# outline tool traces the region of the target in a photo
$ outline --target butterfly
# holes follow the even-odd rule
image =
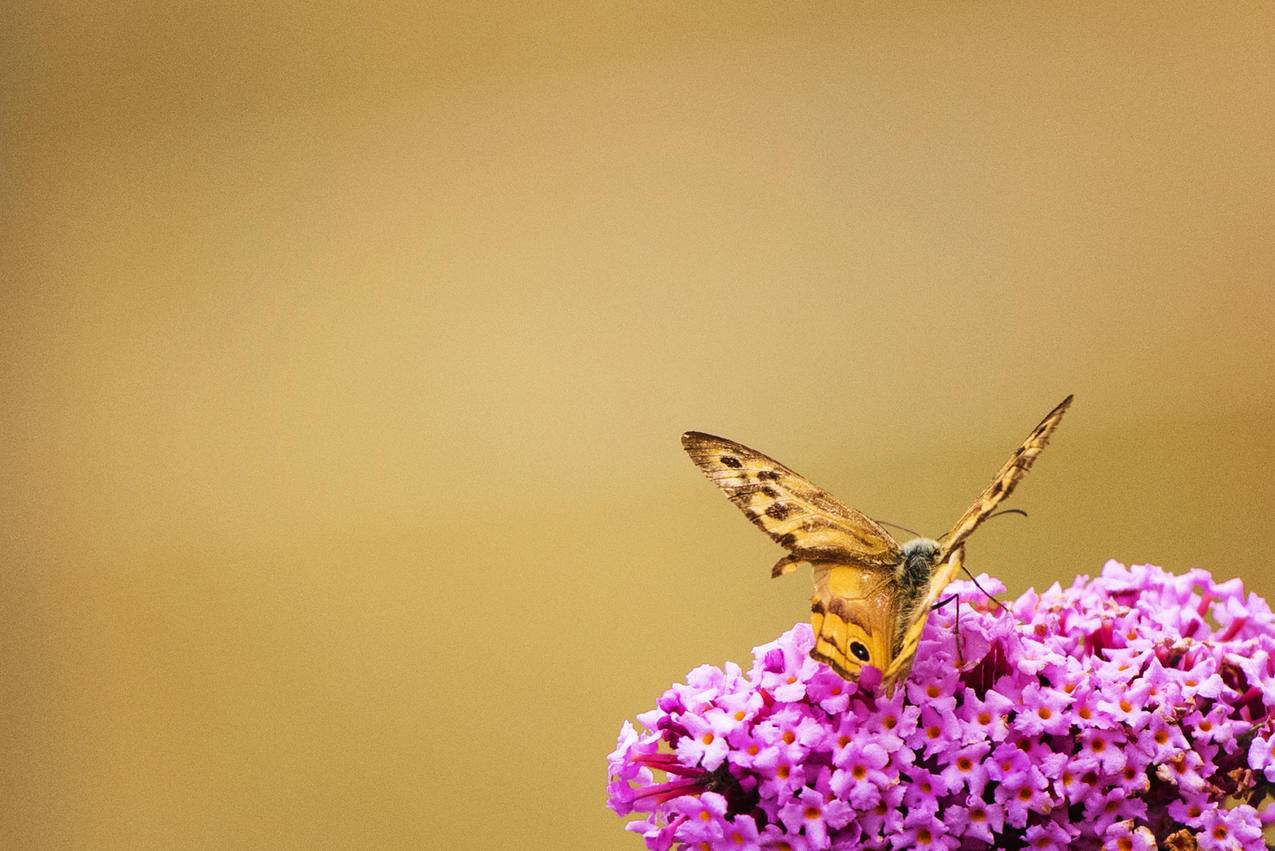
[[[927,617],[941,594],[962,567],[964,542],[1013,490],[1040,454],[1072,401],[1070,394],[1042,420],[953,527],[937,540],[917,538],[900,545],[877,521],[843,503],[784,465],[739,443],[700,432],[686,432],[681,444],[698,467],[759,527],[789,552],[772,568],[772,576],[785,575],[804,562],[812,564],[815,590],[811,600],[811,621],[816,643],[809,654],[848,680],[856,680],[864,666],[871,665],[882,671],[882,682],[888,689],[909,673]]]

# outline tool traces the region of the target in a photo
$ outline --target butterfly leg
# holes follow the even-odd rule
[[[946,605],[947,603],[955,601],[956,605],[955,620],[955,630],[957,658],[958,667],[963,667],[963,653],[961,642],[959,619],[960,615],[960,604],[959,595],[952,595],[937,602],[931,607],[931,611],[936,610]]]
[[[990,600],[994,603],[999,610],[1004,610],[1006,607],[999,599],[985,590],[978,581],[978,580],[963,564],[960,569],[972,580],[974,585]]]

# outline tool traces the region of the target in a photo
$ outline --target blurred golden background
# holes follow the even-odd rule
[[[167,4],[10,3],[0,38],[3,218],[0,660],[0,843],[7,847],[640,847],[604,807],[605,761],[619,727],[695,664],[739,659],[806,615],[807,577],[767,578],[779,549],[751,528],[683,456],[677,437],[689,427],[723,434],[769,452],[868,513],[937,534],[958,515],[1040,417],[1070,391],[1078,401],[1014,502],[1033,516],[992,522],[972,540],[970,562],[1019,590],[1099,570],[1107,557],[1243,576],[1256,591],[1275,594],[1265,543],[1272,489],[1275,64],[1271,5],[769,4]]]

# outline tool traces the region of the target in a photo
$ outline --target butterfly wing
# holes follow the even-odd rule
[[[871,664],[884,672],[890,665],[898,602],[892,575],[888,570],[833,563],[815,562],[814,567],[815,591],[811,600],[811,620],[815,643],[810,653],[811,657],[828,665],[845,679],[856,680],[864,665]]]
[[[683,446],[697,466],[758,526],[792,554],[775,565],[773,576],[787,572],[803,561],[840,563],[872,568],[892,568],[901,561],[900,549],[894,539],[871,518],[845,505],[792,470],[763,454],[730,440],[698,432],[688,432],[682,436]]]
[[[940,560],[944,560],[959,547],[977,527],[981,524],[1012,491],[1018,482],[1023,478],[1047,443],[1049,438],[1074,398],[1070,394],[1047,415],[1013,454],[994,479],[956,523],[940,540]]]
[[[936,567],[924,594],[913,603],[908,604],[908,609],[899,614],[907,619],[897,655],[892,658],[884,669],[883,683],[888,688],[901,679],[905,679],[911,668],[923,629],[933,606],[961,568],[963,563],[963,547],[957,547],[946,560]]]

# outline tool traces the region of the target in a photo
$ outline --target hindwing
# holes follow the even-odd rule
[[[891,664],[899,603],[893,576],[888,570],[816,561],[813,565],[815,590],[811,600],[811,621],[815,644],[809,655],[828,665],[845,679],[856,680],[863,666],[871,664],[884,672]]]

